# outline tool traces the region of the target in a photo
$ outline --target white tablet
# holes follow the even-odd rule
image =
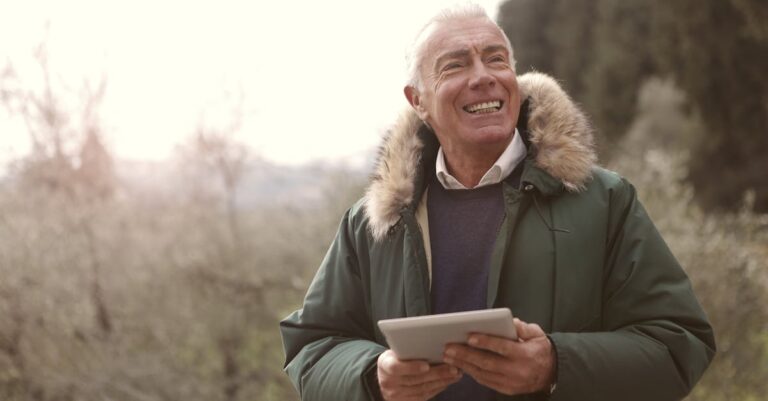
[[[389,346],[400,359],[405,360],[422,359],[432,363],[441,363],[445,345],[449,343],[466,343],[470,333],[479,333],[514,339],[518,339],[514,326],[511,311],[506,308],[493,309],[432,315],[382,320],[378,321],[378,325],[387,340]]]

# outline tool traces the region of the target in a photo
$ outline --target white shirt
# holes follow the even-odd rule
[[[526,156],[527,150],[517,129],[515,129],[514,135],[512,140],[505,150],[497,160],[485,174],[475,188],[496,184],[507,178],[516,167]],[[436,163],[436,174],[439,182],[447,189],[468,189],[447,171],[447,168],[442,147],[440,147],[438,151]]]

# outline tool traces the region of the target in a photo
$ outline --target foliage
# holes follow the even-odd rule
[[[241,201],[243,178],[260,168],[248,150],[231,135],[239,127],[237,109],[231,126],[214,128],[201,126],[180,153],[177,171],[154,171],[135,184],[120,176],[104,143],[97,109],[107,81],[95,86],[86,84],[79,98],[60,90],[49,77],[36,91],[23,85],[10,64],[0,73],[0,99],[9,111],[26,119],[33,151],[16,161],[0,181],[0,368],[0,399],[9,401],[170,400],[291,400],[297,396],[281,369],[284,360],[277,322],[301,304],[302,296],[333,235],[342,212],[362,193],[361,176],[347,169],[312,171],[311,185],[324,188],[314,203],[269,204],[254,208]],[[685,267],[715,328],[719,349],[716,359],[689,399],[700,401],[761,399],[768,389],[768,216],[754,212],[761,204],[761,189],[730,188],[740,208],[728,214],[711,214],[692,202],[701,189],[686,182],[704,143],[723,144],[722,134],[709,118],[730,119],[729,141],[745,139],[744,146],[721,152],[738,160],[754,158],[762,145],[751,130],[760,127],[761,110],[739,127],[739,118],[760,102],[766,108],[762,61],[739,66],[729,60],[752,60],[768,38],[766,5],[753,0],[727,0],[716,9],[709,1],[681,10],[676,2],[651,11],[644,6],[651,1],[521,0],[504,3],[500,19],[518,47],[519,70],[533,67],[554,73],[596,117],[598,127],[611,127],[608,145],[615,150],[609,166],[630,178],[666,240]],[[715,9],[727,18],[712,36],[695,37]],[[678,63],[647,62],[646,53],[652,49],[668,57],[692,51]],[[717,68],[743,71],[728,81],[705,83]],[[742,21],[735,43],[722,31]],[[665,44],[651,33],[677,28]],[[713,41],[713,56],[698,48],[701,40]],[[671,77],[645,79],[656,68]],[[40,51],[41,71],[48,78],[46,55]],[[752,43],[755,54],[741,53],[743,43]],[[715,174],[733,168],[714,163]],[[722,185],[724,176],[713,174],[711,181]],[[739,96],[750,86],[755,96]],[[747,85],[738,80],[746,76],[753,80]]]
[[[24,122],[31,145],[31,153],[11,166],[24,182],[32,186],[41,186],[68,192],[72,195],[86,194],[98,197],[110,197],[114,188],[114,174],[111,156],[103,143],[99,112],[108,81],[104,75],[96,84],[85,79],[79,92],[75,93],[52,73],[45,41],[36,49],[35,56],[43,80],[39,86],[24,81],[24,77],[20,76],[9,60],[0,76],[0,102],[10,114],[17,117]]]
[[[655,0],[652,15],[654,38],[652,51],[662,73],[670,75],[689,96],[691,103],[700,113],[706,124],[707,140],[699,142],[692,152],[689,166],[691,182],[694,186],[698,199],[708,208],[737,209],[746,190],[751,190],[755,193],[755,205],[758,210],[768,211],[768,158],[764,157],[768,149],[768,64],[768,38],[765,34],[764,23],[758,25],[754,19],[768,14],[768,3],[760,0],[700,1],[687,0],[667,1]]]
[[[534,69],[552,74],[561,80],[572,96],[583,105],[599,130],[602,156],[610,158],[615,145],[626,133],[636,107],[636,97],[641,84],[651,76],[670,77],[687,95],[690,114],[701,116],[708,134],[706,139],[693,145],[687,162],[688,180],[694,187],[697,201],[707,209],[737,210],[746,191],[754,190],[756,211],[768,212],[768,158],[763,157],[768,149],[768,57],[768,33],[763,22],[768,13],[768,6],[763,0],[680,0],[676,1],[656,0],[569,0],[508,0],[500,7],[499,22],[515,46],[520,72]]]
[[[605,154],[626,131],[631,120],[631,116],[636,106],[637,92],[644,79],[654,71],[651,57],[641,49],[646,48],[650,37],[650,21],[643,16],[647,14],[647,0],[600,0],[595,3],[595,21],[592,30],[592,57],[584,63],[572,66],[571,71],[575,76],[584,75],[583,103],[593,118],[606,140],[603,149]]]
[[[753,212],[754,199],[752,194],[746,198],[740,211],[728,214],[707,214],[693,202],[693,188],[684,182],[686,158],[683,150],[689,142],[702,139],[701,123],[683,114],[684,94],[668,82],[652,80],[643,85],[639,102],[639,112],[618,152],[624,156],[615,158],[611,167],[627,176],[637,188],[641,199],[664,237],[690,276],[697,294],[715,329],[718,351],[716,358],[689,399],[709,401],[722,400],[756,400],[768,393],[768,313],[768,302],[768,216]],[[670,133],[684,133],[684,138],[670,139]]]
[[[513,43],[520,68],[519,73],[536,70],[552,74],[560,80],[568,93],[584,106],[596,125],[603,144],[601,152],[605,154],[627,129],[631,120],[628,116],[634,111],[636,92],[643,78],[652,70],[648,53],[643,51],[649,36],[649,22],[642,16],[648,14],[647,0],[631,0],[618,2],[610,0],[539,0],[534,7],[530,7],[527,1],[509,0],[502,4],[499,14],[499,22]],[[536,58],[528,58],[527,48],[536,48]]]
[[[6,176],[0,178],[0,334],[0,399],[11,401],[54,401],[119,399],[129,401],[178,400],[295,400],[295,392],[281,369],[284,360],[277,322],[299,303],[311,277],[335,231],[343,207],[348,207],[361,191],[357,175],[340,172],[311,177],[312,190],[326,195],[315,204],[269,204],[256,208],[238,200],[244,178],[266,165],[252,159],[249,149],[235,140],[242,110],[234,106],[230,125],[215,127],[200,124],[187,145],[181,147],[176,170],[171,162],[133,181],[136,173],[121,171],[102,142],[98,109],[106,85],[77,98],[48,78],[47,59],[40,53],[44,82],[42,89],[29,88],[15,73],[10,63],[1,77],[2,100],[8,111],[26,122],[32,149],[28,155],[13,161]]]
[[[547,31],[538,27],[543,26],[549,26],[552,18],[550,11],[551,3],[546,1],[538,0],[519,0],[517,1],[508,1],[502,4],[498,15],[499,25],[503,28],[515,47],[514,54],[517,64],[516,69],[520,72],[531,70],[550,71],[554,68],[554,61],[552,57],[553,47],[547,35]],[[516,44],[525,44],[520,47]]]
[[[296,396],[281,369],[284,358],[276,325],[298,302],[338,223],[325,215],[340,216],[339,205],[360,194],[354,180],[347,177],[320,185],[334,185],[335,198],[327,198],[330,203],[286,210],[279,205],[259,210],[236,210],[242,245],[232,237],[223,194],[202,198],[189,197],[192,192],[180,190],[175,198],[145,193],[135,188],[123,187],[119,198],[101,201],[74,201],[67,195],[6,182],[0,193],[0,271],[4,279],[0,284],[0,398],[6,400],[178,400],[203,400],[290,399]]]

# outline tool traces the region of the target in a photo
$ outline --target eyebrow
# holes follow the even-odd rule
[[[448,52],[441,55],[436,59],[434,66],[436,72],[445,60],[461,58],[468,56],[470,52],[468,49],[461,49]],[[506,46],[502,45],[489,45],[482,49],[482,54],[494,53],[498,51],[502,51],[508,53]]]
[[[508,55],[508,50],[506,46],[502,45],[492,45],[485,47],[483,50],[483,54],[494,53],[500,51],[502,51]]]
[[[445,60],[463,58],[468,56],[470,52],[468,49],[457,50],[448,52],[441,55],[436,59],[434,66],[436,72],[442,64],[443,64]]]

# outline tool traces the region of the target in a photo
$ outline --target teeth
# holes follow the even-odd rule
[[[501,108],[501,102],[497,100],[497,101],[486,102],[467,106],[466,105],[465,110],[471,113],[478,113],[476,112],[485,113],[495,111]]]

